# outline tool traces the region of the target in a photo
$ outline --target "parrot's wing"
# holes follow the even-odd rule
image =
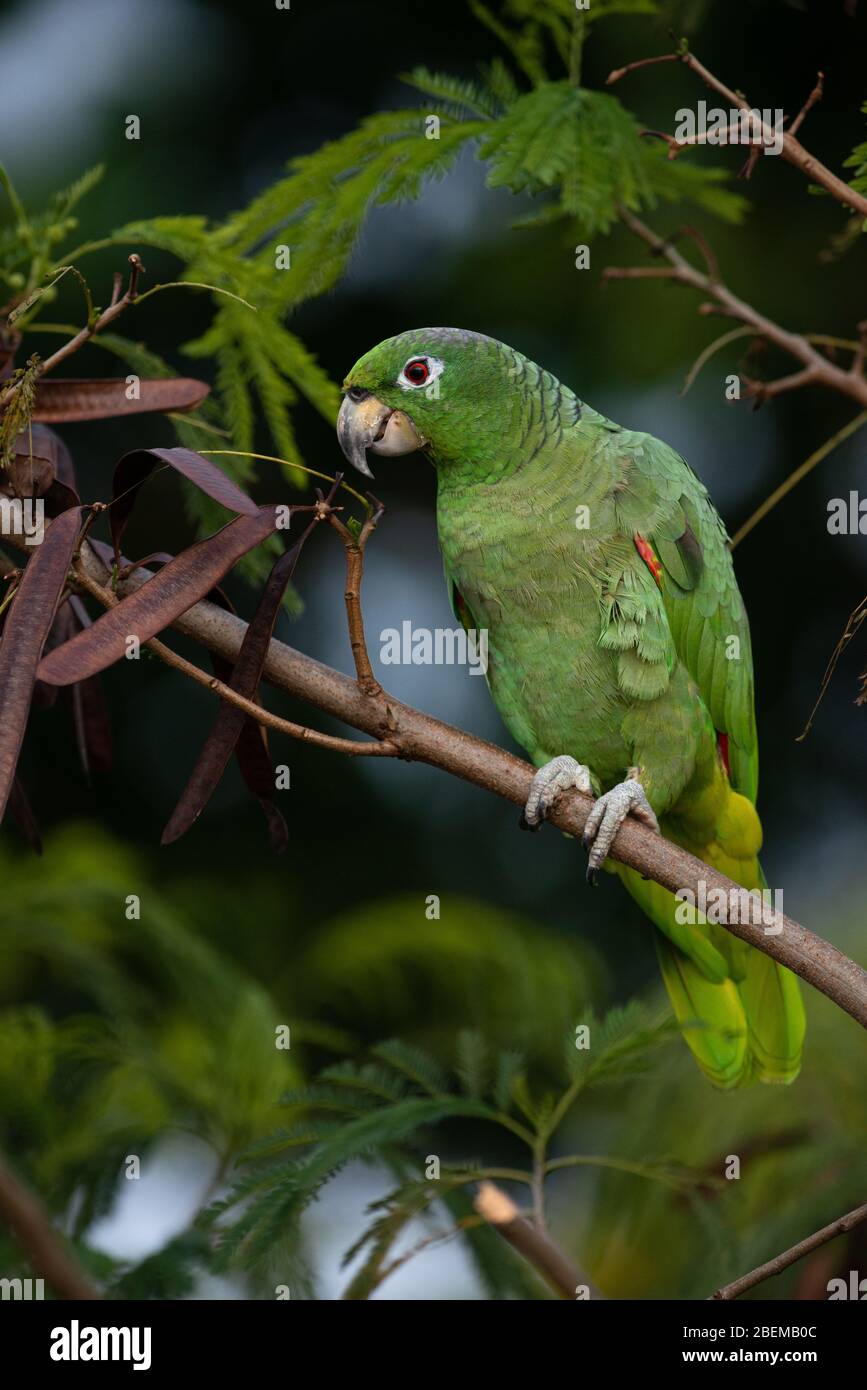
[[[674,651],[693,678],[718,732],[722,754],[734,787],[755,802],[758,774],[752,658],[748,619],[735,577],[726,532],[700,480],[676,452],[651,436],[624,431],[618,436],[611,436],[607,447],[618,449],[627,461],[627,485],[614,501],[620,531],[633,537],[638,558],[658,587]]]
[[[613,497],[618,537],[618,568],[622,567],[630,537],[634,544],[633,572],[627,580],[615,573],[619,588],[638,591],[646,616],[632,642],[634,656],[641,657],[644,630],[651,638],[645,661],[651,682],[661,671],[660,656],[679,659],[687,669],[716,728],[723,761],[730,770],[711,841],[697,850],[701,858],[752,891],[767,887],[757,858],[762,832],[754,807],[758,762],[753,700],[752,658],[747,618],[734,576],[725,530],[700,481],[675,452],[651,437],[624,431],[605,442],[607,448],[618,448],[621,483]],[[796,977],[769,957],[729,935],[722,925],[679,926],[674,896],[621,864],[617,869],[627,888],[663,934],[657,943],[663,975],[674,1010],[702,1071],[715,1085],[727,1088],[757,1080],[787,1083],[798,1075],[805,1027],[803,1005]],[[667,625],[669,648],[660,639],[661,620]],[[702,949],[688,932],[705,937]],[[716,955],[724,961],[724,976],[720,977]]]

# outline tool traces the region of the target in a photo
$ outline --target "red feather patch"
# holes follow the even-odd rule
[[[474,621],[465,600],[456,585],[452,584],[452,588],[453,606],[457,616],[463,627],[466,631],[474,627]]]
[[[727,733],[717,731],[717,736],[718,746],[722,762],[727,776],[730,780],[731,775],[729,757],[729,741]]]
[[[650,571],[657,585],[661,588],[661,579],[662,567],[651,545],[638,533],[634,533],[634,542],[638,552]]]

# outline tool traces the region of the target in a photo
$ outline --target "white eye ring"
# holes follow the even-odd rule
[[[427,354],[415,354],[408,359],[397,379],[397,383],[404,391],[411,391],[425,390],[443,373],[445,364],[442,360]],[[428,370],[427,376],[420,382],[411,381],[406,375],[407,368],[413,363],[424,363]]]

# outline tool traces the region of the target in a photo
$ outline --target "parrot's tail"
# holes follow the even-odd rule
[[[629,892],[659,929],[655,934],[658,957],[671,1004],[686,1041],[704,1075],[717,1087],[729,1089],[757,1082],[790,1083],[799,1073],[805,1028],[805,1018],[799,983],[791,972],[715,923],[683,922],[684,908],[669,891],[618,863],[617,870]],[[757,859],[734,861],[713,845],[701,857],[748,889],[763,889],[767,886]]]

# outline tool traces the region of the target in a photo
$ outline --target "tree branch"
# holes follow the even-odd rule
[[[781,155],[788,162],[801,170],[804,175],[827,191],[840,203],[852,209],[863,217],[867,215],[867,199],[829,169],[803,146],[795,135],[812,106],[821,98],[823,91],[823,74],[819,73],[816,85],[790,128],[782,133]],[[634,70],[660,62],[681,62],[700,77],[705,84],[724,98],[729,107],[747,112],[755,110],[744,96],[728,87],[712,73],[689,50],[635,62],[609,73],[606,85],[612,85]],[[753,122],[762,142],[775,144],[778,133],[759,118]],[[678,144],[672,137],[664,137]]]
[[[748,380],[749,394],[767,397],[808,384],[819,384],[854,399],[863,406],[867,406],[867,380],[861,372],[858,354],[850,369],[841,368],[818,351],[807,336],[783,328],[738,297],[717,277],[703,272],[689,262],[672,244],[648,227],[626,207],[620,206],[619,216],[628,229],[647,244],[655,256],[663,257],[669,264],[665,267],[612,267],[603,271],[603,280],[643,278],[663,278],[698,291],[715,301],[702,312],[721,312],[749,327],[759,337],[773,344],[803,364],[803,370],[776,383],[756,383]]]
[[[535,770],[530,764],[496,746],[405,705],[386,692],[373,699],[355,681],[272,638],[262,676],[273,685],[374,738],[394,741],[404,759],[428,763],[520,806],[524,806]],[[726,929],[800,975],[867,1029],[867,973],[830,944],[783,914],[777,915],[771,935],[760,922],[723,922]],[[688,888],[698,900],[703,892],[737,893],[739,886],[679,847],[628,817],[615,838],[611,856],[672,891]],[[191,608],[174,623],[176,629],[230,661],[237,657],[247,626],[242,619],[204,600]],[[553,826],[580,840],[593,799],[574,790],[559,797],[550,817]],[[105,587],[108,570],[87,542],[82,546],[79,563],[88,577]],[[120,586],[125,593],[138,589],[153,576],[139,567]]]
[[[867,1220],[867,1203],[843,1216],[775,1257],[771,1260],[716,1291],[710,1296],[711,1300],[732,1300],[768,1279],[780,1273],[805,1256],[839,1235],[849,1231]]]
[[[243,711],[261,725],[314,745],[355,756],[399,756],[399,748],[387,740],[363,743],[328,735],[273,714],[254,701],[246,698],[230,686],[185,659],[154,637],[144,644],[169,667],[187,676]],[[119,602],[113,593],[93,580],[78,564],[74,572],[77,583],[108,610]]]
[[[31,1267],[61,1298],[75,1300],[97,1300],[99,1295],[87,1276],[70,1254],[63,1240],[53,1227],[49,1214],[39,1200],[17,1177],[0,1156],[0,1213],[11,1234],[23,1251]]]

